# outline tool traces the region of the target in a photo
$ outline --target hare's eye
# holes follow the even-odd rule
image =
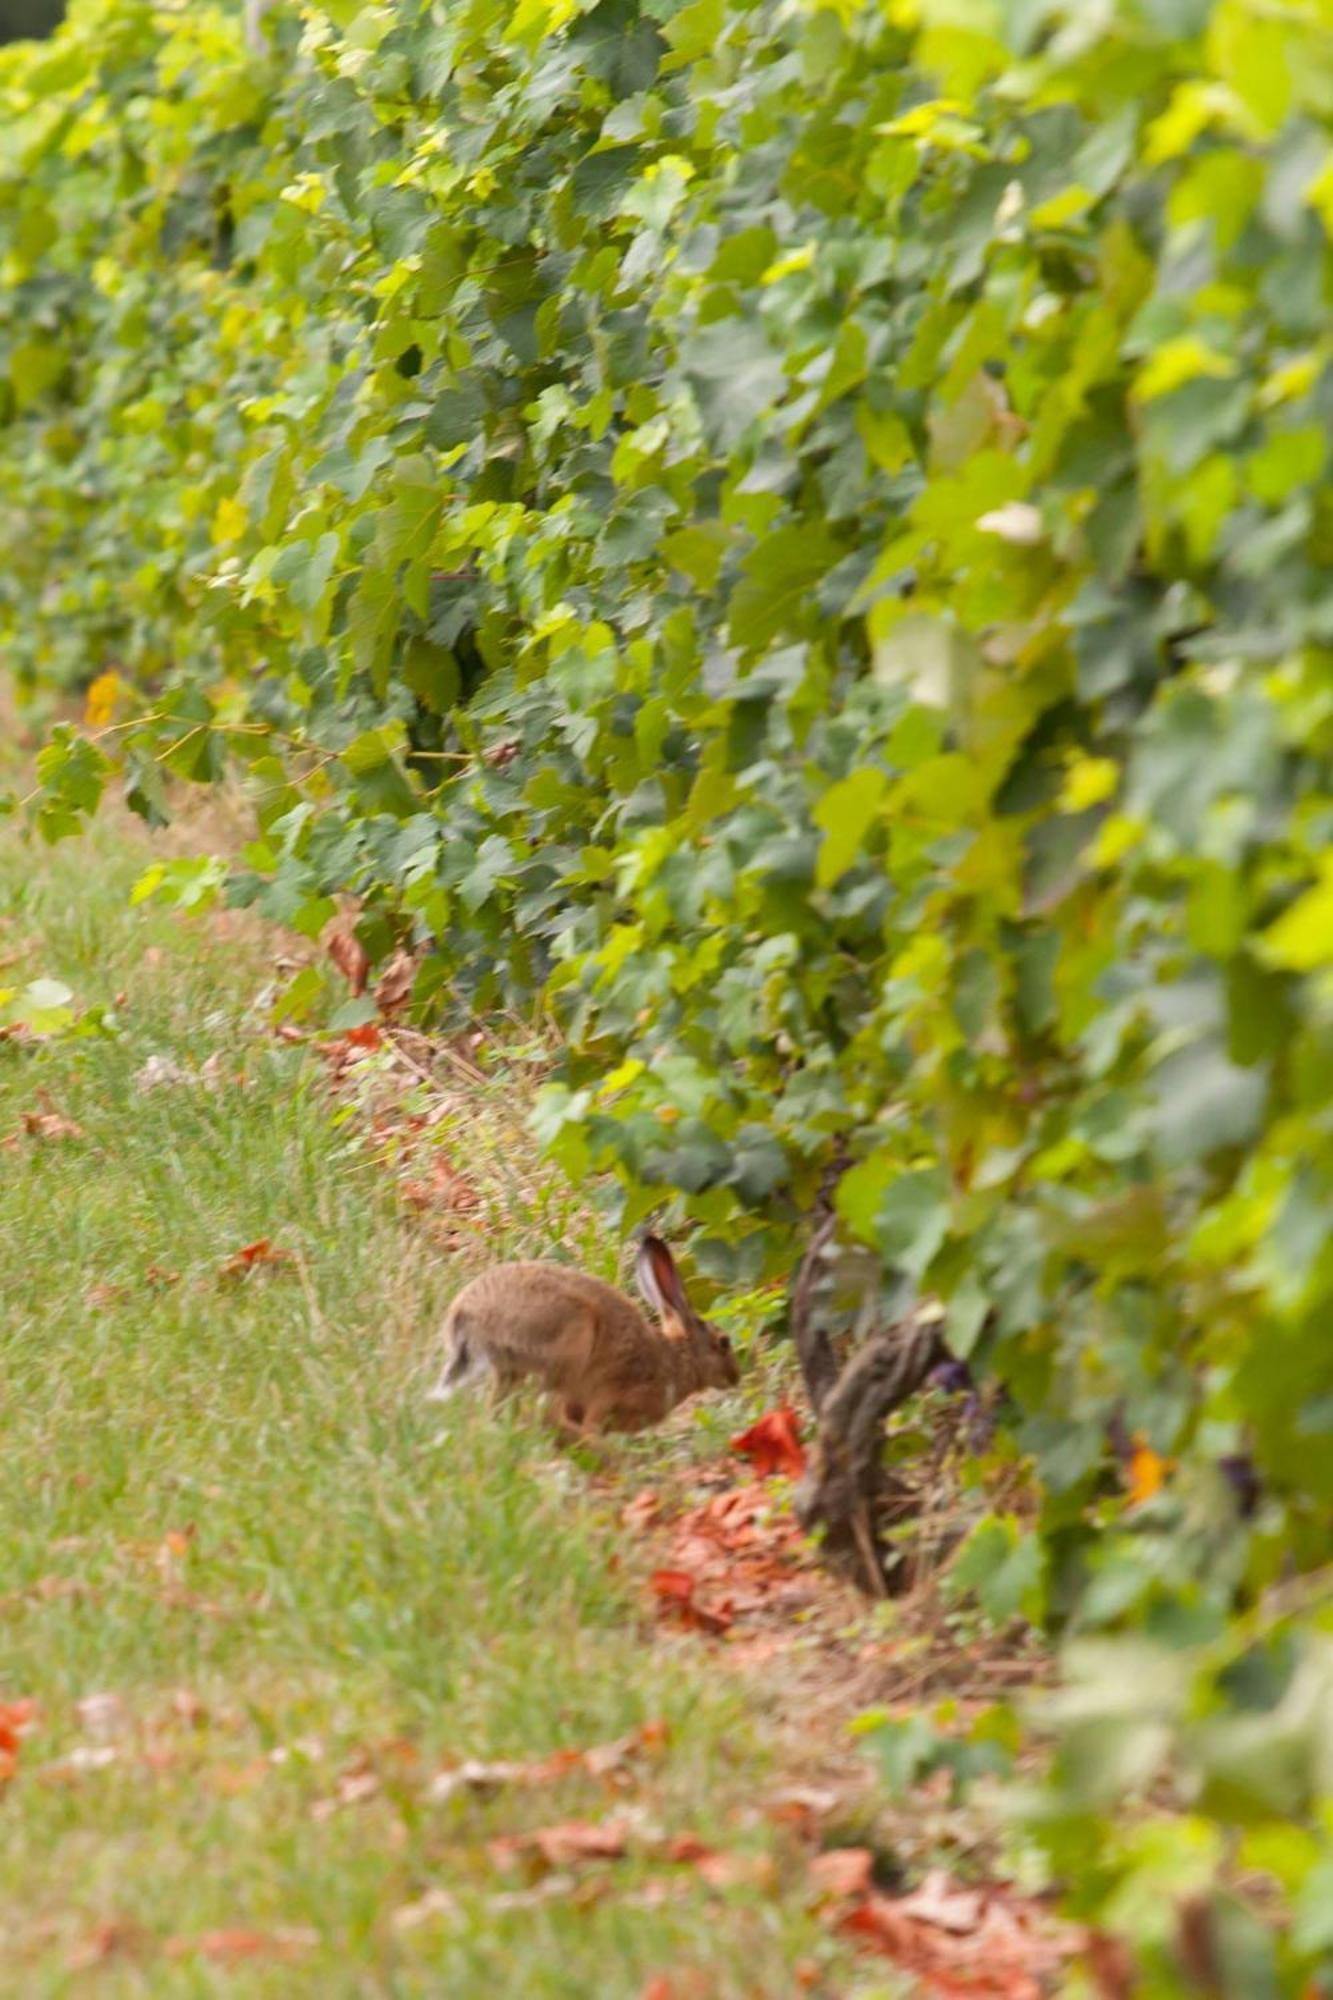
[[[731,1342],[728,1336],[722,1335],[718,1335],[718,1344],[722,1351],[727,1353],[731,1353]]]

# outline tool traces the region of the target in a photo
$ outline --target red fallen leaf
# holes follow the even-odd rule
[[[761,1479],[780,1472],[791,1477],[798,1477],[805,1470],[806,1456],[801,1442],[798,1418],[790,1406],[785,1405],[767,1413],[746,1431],[732,1438],[730,1449],[751,1461]]]
[[[685,1604],[692,1603],[695,1590],[695,1577],[685,1572],[662,1569],[654,1572],[650,1579],[650,1585],[655,1594],[663,1600]]]
[[[348,980],[355,997],[364,993],[370,969],[369,957],[355,933],[356,917],[348,915],[336,919],[325,931],[323,940],[325,949],[335,965]]]
[[[853,1899],[869,1893],[873,1885],[873,1851],[864,1847],[830,1849],[815,1856],[810,1863],[811,1880],[823,1896],[838,1900]]]
[[[16,1773],[21,1742],[36,1727],[40,1713],[37,1703],[29,1698],[0,1703],[0,1788],[8,1783]]]
[[[269,1239],[263,1238],[244,1246],[222,1261],[219,1270],[223,1278],[242,1277],[257,1267],[294,1263],[293,1253],[288,1250],[275,1247]]]
[[[696,1578],[687,1571],[662,1569],[654,1572],[650,1579],[650,1586],[662,1606],[672,1608],[683,1623],[714,1634],[726,1631],[732,1623],[732,1612],[726,1603],[713,1606],[705,1605],[698,1601],[696,1593]]]

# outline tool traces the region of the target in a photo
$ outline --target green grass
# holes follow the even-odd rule
[[[448,1257],[408,1228],[360,1120],[335,1117],[315,1060],[259,1031],[250,1004],[266,973],[262,939],[126,903],[144,846],[114,822],[52,854],[0,839],[0,980],[61,976],[85,1005],[118,1001],[114,1035],[27,1048],[0,1042],[0,1136],[46,1093],[84,1140],[24,1140],[0,1155],[0,1697],[37,1699],[43,1714],[0,1801],[0,1990],[25,1993],[213,1994],[637,1996],[655,1974],[700,1969],[703,1995],[793,1995],[798,1959],[822,1965],[828,1994],[837,1958],[805,1908],[799,1863],[759,1809],[772,1782],[761,1720],[698,1642],[662,1643],[645,1627],[629,1556],[578,1469],[523,1417],[474,1406],[443,1414],[420,1399],[441,1308],[457,1277]],[[654,1827],[774,1856],[777,1887],[719,1889],[646,1853],[580,1873],[568,1892],[508,1909],[498,1897],[528,1884],[488,1856],[487,1840],[530,1826],[627,1811]],[[615,1792],[585,1776],[539,1791],[430,1803],[422,1776],[454,1758],[522,1755],[599,1742],[661,1718],[668,1745]],[[510,1175],[514,1225],[486,1245],[497,1256],[558,1225],[565,1196]],[[312,1933],[293,1954],[222,1965],[188,1947],[206,1932]],[[196,1066],[220,1053],[222,1087],[137,1089],[133,1077],[153,1052]],[[217,1273],[227,1253],[262,1235],[294,1253],[294,1264],[228,1286]],[[455,1911],[404,1928],[394,1914],[438,1887],[456,1899]],[[567,1205],[585,1245],[587,1216]]]

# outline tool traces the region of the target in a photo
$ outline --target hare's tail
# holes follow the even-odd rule
[[[451,1349],[441,1376],[433,1388],[427,1392],[426,1401],[443,1402],[472,1387],[493,1372],[484,1350],[469,1334],[465,1323],[456,1317],[451,1328]]]

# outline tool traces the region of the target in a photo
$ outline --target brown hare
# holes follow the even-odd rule
[[[503,1390],[530,1376],[547,1388],[557,1425],[568,1431],[639,1430],[660,1422],[672,1408],[699,1390],[733,1386],[740,1377],[730,1341],[703,1322],[690,1305],[670,1251],[662,1240],[648,1235],[640,1244],[637,1260],[638,1287],[660,1318],[656,1329],[628,1297],[595,1277],[554,1263],[518,1262],[496,1266],[468,1283],[450,1304],[443,1327],[448,1358],[430,1400],[443,1400],[483,1379]]]

